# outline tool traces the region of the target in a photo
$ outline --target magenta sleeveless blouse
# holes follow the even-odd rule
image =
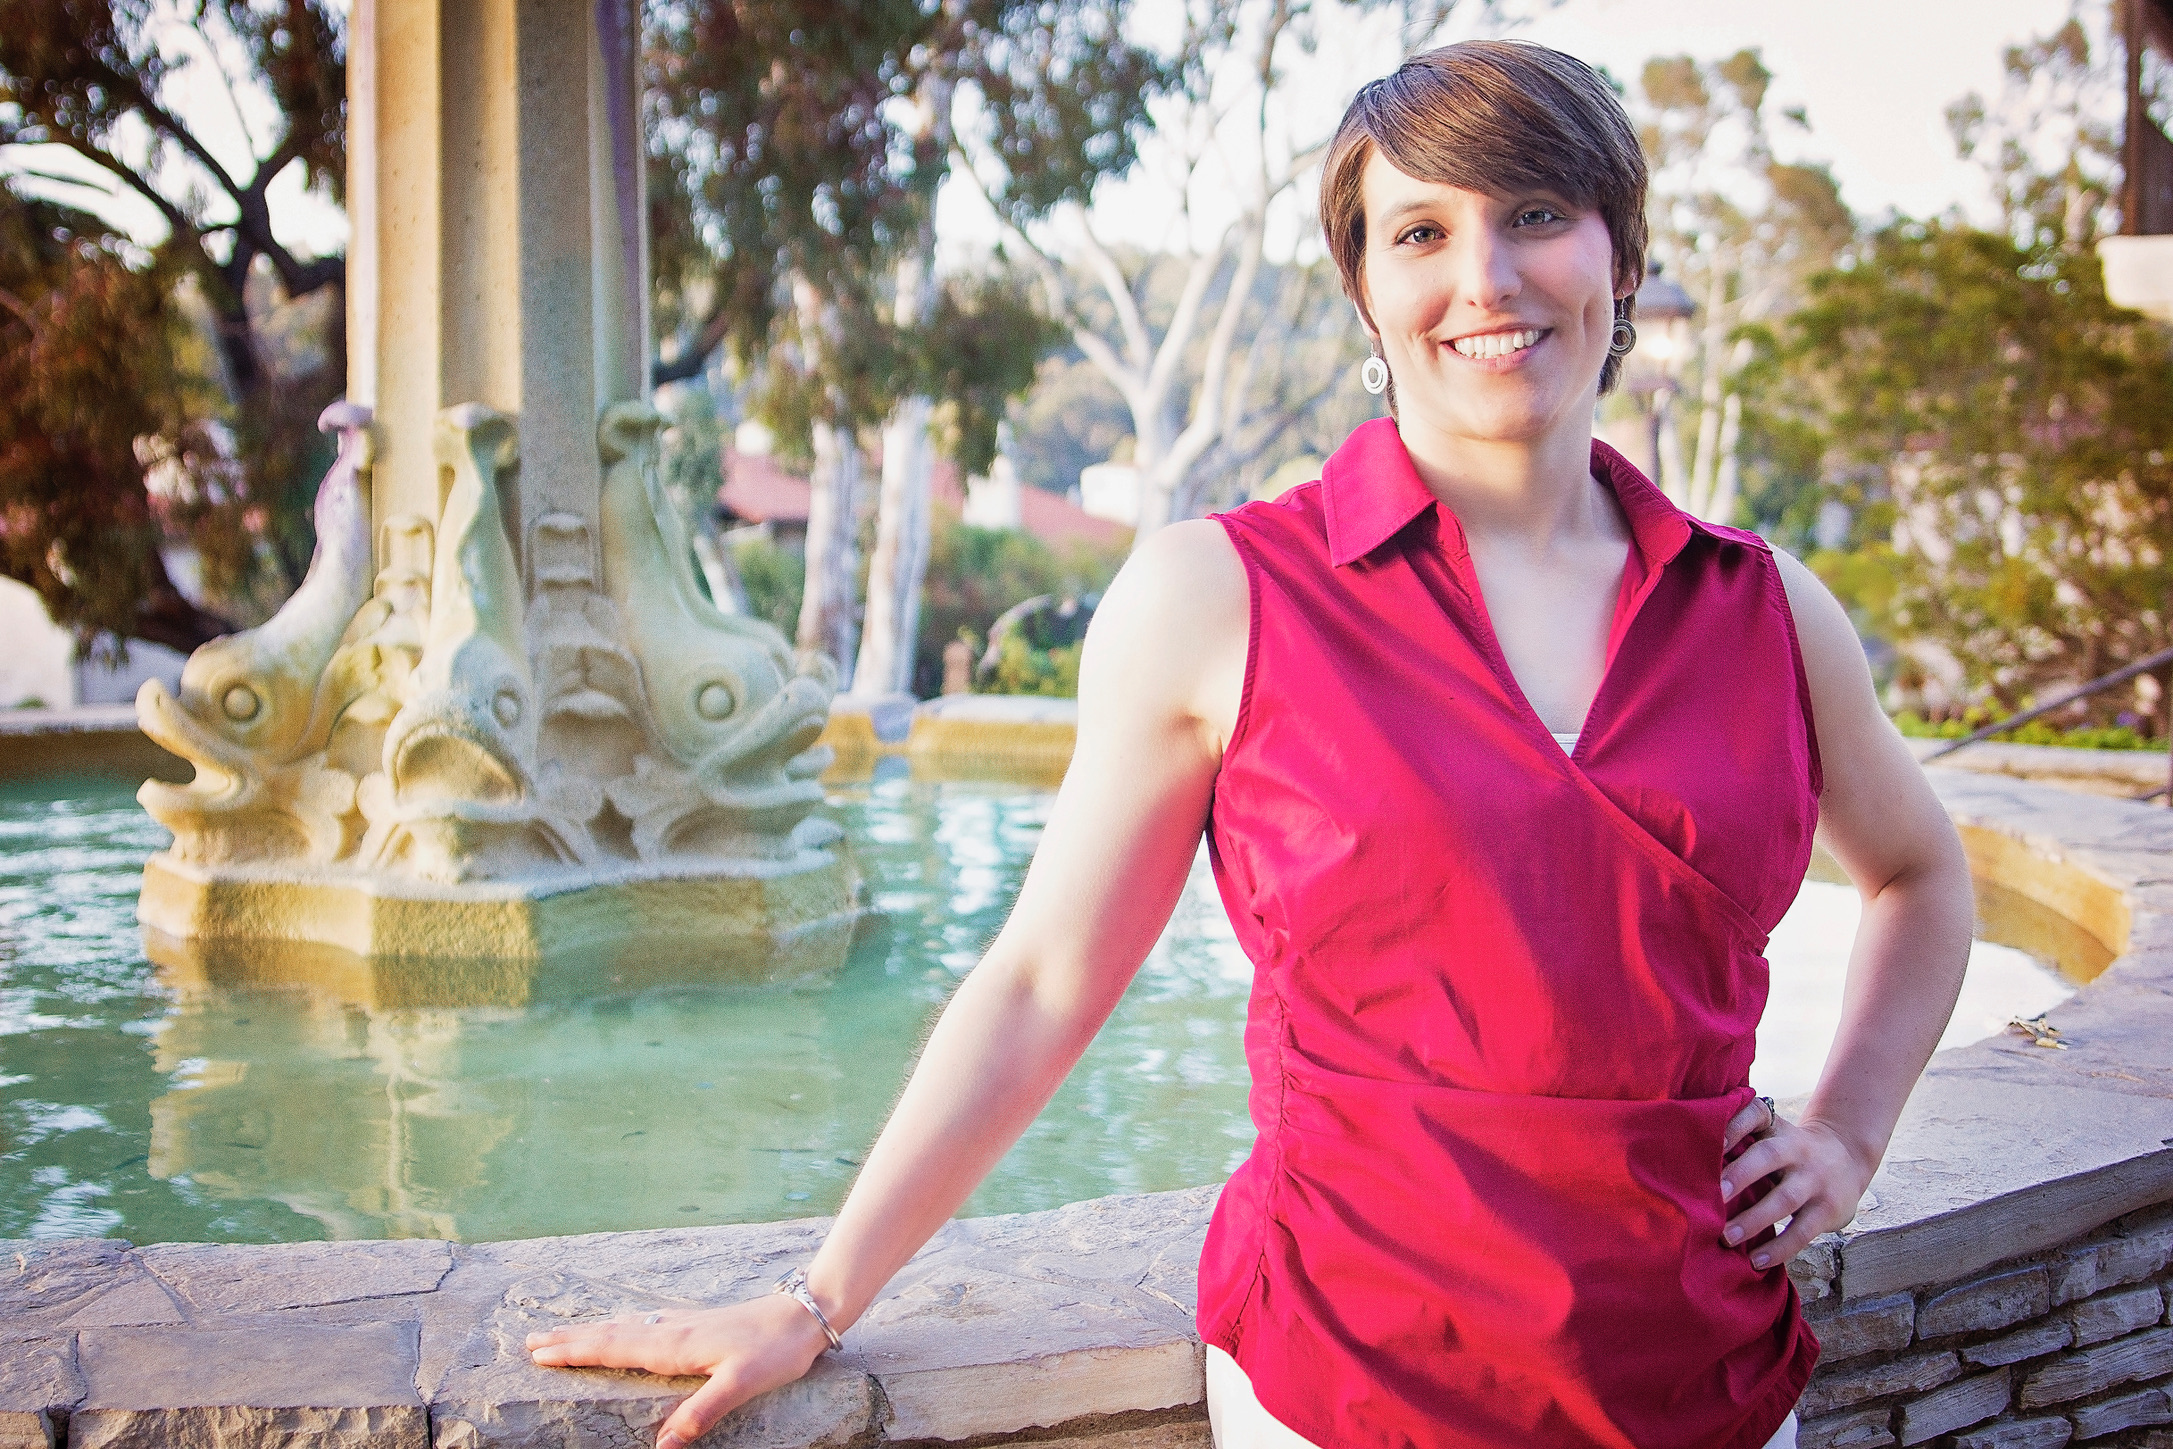
[[[1757,536],[1689,518],[1613,450],[1595,442],[1592,469],[1618,499],[1635,539],[1604,680],[1569,756],[1519,691],[1490,626],[1460,525],[1426,490],[1388,419],[1359,427],[1312,485],[1220,516],[1250,578],[1252,630],[1242,706],[1214,791],[1208,844],[1219,889],[1255,973],[1246,1034],[1257,1145],[1222,1193],[1202,1255],[1198,1316],[1203,1339],[1232,1354],[1273,1416],[1318,1445],[1486,1449],[1759,1449],[1783,1423],[1818,1354],[1787,1276],[1724,1244],[1718,1184],[1724,1123],[1752,1097],[1746,1078],[1768,986],[1763,944],[1801,885],[1818,812],[1819,762],[1795,631],[1773,555]]]

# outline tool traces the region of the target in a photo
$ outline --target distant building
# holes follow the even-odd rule
[[[0,577],[0,631],[11,643],[0,659],[0,709],[27,707],[59,708],[129,703],[146,679],[157,678],[175,690],[187,657],[165,646],[141,641],[129,642],[127,663],[113,664],[94,658],[77,659],[73,634],[53,623],[41,599],[33,590],[13,579]]]
[[[2155,50],[2161,61],[2173,60],[2173,0],[2120,0],[2113,9],[2125,52],[2125,119],[2122,133],[2121,234],[2099,240],[2107,296],[2116,304],[2134,308],[2161,321],[2173,321],[2173,140],[2152,120],[2145,80],[2145,52]]]
[[[728,446],[724,452],[724,481],[718,494],[721,527],[729,532],[741,530],[755,531],[776,545],[797,552],[804,551],[811,501],[811,484],[805,479],[790,472],[767,453],[747,453]]]
[[[1102,463],[1082,469],[1079,481],[1080,507],[1094,517],[1111,521],[1128,528],[1136,527],[1142,510],[1143,484],[1138,468],[1128,464]]]
[[[1019,481],[1007,458],[999,457],[990,479],[972,479],[967,487],[961,487],[958,469],[950,460],[938,459],[932,482],[932,498],[939,504],[956,509],[967,523],[987,527],[1015,527],[1060,551],[1076,545],[1104,548],[1123,547],[1133,531],[1130,525],[1098,516],[1054,493]],[[1008,518],[1015,522],[977,523],[977,518]]]
[[[1123,546],[1132,531],[1128,525],[1095,515],[1055,494],[1021,482],[1007,458],[999,457],[990,477],[962,481],[956,463],[938,458],[931,483],[932,502],[956,512],[964,522],[977,527],[1021,530],[1060,551],[1079,544],[1102,549]],[[751,453],[729,446],[724,453],[724,482],[718,493],[721,526],[728,531],[757,531],[780,547],[804,551],[812,486],[766,453]],[[871,458],[865,466],[866,506],[872,506],[880,475],[879,461]]]

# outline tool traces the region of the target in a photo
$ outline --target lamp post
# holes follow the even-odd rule
[[[1636,319],[1639,335],[1638,345],[1626,360],[1623,389],[1638,408],[1643,457],[1635,459],[1674,501],[1681,504],[1687,479],[1681,453],[1679,422],[1675,409],[1682,363],[1691,347],[1690,324],[1696,306],[1685,289],[1663,275],[1660,262],[1650,262],[1647,274],[1636,294]]]

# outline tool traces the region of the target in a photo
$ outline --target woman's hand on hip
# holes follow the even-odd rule
[[[1720,1184],[1722,1204],[1742,1206],[1724,1225],[1724,1241],[1749,1251],[1754,1267],[1765,1269],[1783,1265],[1821,1234],[1841,1228],[1853,1218],[1877,1164],[1869,1163],[1837,1132],[1813,1119],[1795,1124],[1775,1114],[1763,1134],[1769,1111],[1762,1097],[1747,1104],[1728,1124],[1723,1147],[1724,1154],[1748,1138],[1754,1138],[1740,1155],[1723,1163]],[[1742,1202],[1746,1194],[1768,1179],[1775,1179],[1755,1201]],[[1757,1241],[1770,1228],[1779,1235],[1766,1242]]]
[[[588,1366],[641,1370],[665,1376],[707,1376],[708,1382],[683,1401],[659,1428],[658,1449],[677,1449],[698,1439],[726,1413],[753,1398],[803,1377],[827,1344],[812,1315],[790,1297],[771,1295],[724,1308],[660,1313],[637,1319],[617,1319],[530,1334],[525,1342],[533,1361],[541,1366]]]

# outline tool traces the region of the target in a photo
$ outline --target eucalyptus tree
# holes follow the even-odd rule
[[[720,347],[751,378],[757,407],[783,436],[809,438],[814,488],[799,644],[828,653],[864,690],[885,691],[907,683],[927,546],[927,502],[934,449],[942,445],[965,466],[986,465],[1003,396],[1026,386],[1049,331],[1003,278],[938,279],[933,224],[936,193],[950,167],[956,109],[967,106],[991,130],[1023,196],[1082,197],[1100,174],[1125,168],[1155,80],[1153,60],[1123,40],[1124,0],[1058,5],[1045,0],[838,0],[670,0],[653,11],[648,49],[660,314],[671,333],[659,380],[694,375]],[[854,592],[863,430],[884,426],[884,474],[870,574],[867,637],[857,643]]]
[[[1757,51],[1746,49],[1709,64],[1686,55],[1655,58],[1644,66],[1634,107],[1653,176],[1650,206],[1654,254],[1697,300],[1700,310],[1689,356],[1676,363],[1687,377],[1696,441],[1686,460],[1679,446],[1663,447],[1661,483],[1679,504],[1702,517],[1733,522],[1739,496],[1747,370],[1753,366],[1758,330],[1789,314],[1804,300],[1808,278],[1834,264],[1856,237],[1855,224],[1829,171],[1823,165],[1782,162],[1775,155],[1767,107],[1771,76]],[[1790,110],[1783,120],[1806,131],[1810,122],[1802,110]],[[1662,419],[1670,444],[1677,419]]]
[[[18,180],[74,201],[58,252],[17,275],[19,285],[41,276],[53,286],[45,301],[24,297],[15,321],[72,296],[123,292],[115,265],[166,287],[165,310],[154,320],[130,303],[137,357],[112,372],[104,398],[121,416],[174,419],[168,343],[184,303],[209,319],[211,388],[189,392],[189,439],[168,428],[133,469],[120,466],[8,485],[32,490],[0,500],[17,521],[75,508],[134,516],[150,459],[163,459],[168,522],[183,527],[201,557],[206,587],[225,596],[282,595],[299,581],[313,547],[308,505],[324,458],[313,425],[318,410],[344,389],[342,257],[310,255],[280,235],[272,189],[289,176],[336,201],[344,178],[344,7],[327,0],[0,0],[0,146],[11,147]],[[11,541],[8,570],[44,591],[57,618],[187,648],[225,627],[215,615],[172,607],[154,527],[84,532],[58,518],[21,525],[46,531],[74,561],[55,574]],[[185,71],[206,72],[239,119],[247,153],[214,147],[178,102]],[[267,281],[285,300],[323,299],[319,337],[297,347],[262,299]],[[131,579],[141,592],[140,626],[103,591],[96,603],[63,577]],[[93,216],[126,201],[150,208],[165,235],[132,239]],[[37,449],[15,434],[18,463]]]

